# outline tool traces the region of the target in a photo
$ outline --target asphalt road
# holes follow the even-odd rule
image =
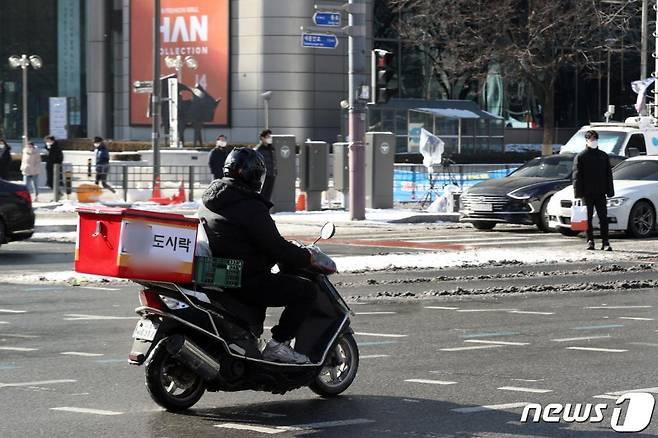
[[[308,390],[298,390],[283,396],[252,392],[207,394],[187,415],[165,413],[150,400],[143,385],[143,369],[126,364],[132,330],[136,321],[137,287],[127,284],[106,284],[83,287],[0,284],[0,419],[0,437],[122,437],[126,436],[171,437],[195,436],[202,437],[286,436],[369,437],[574,436],[591,437],[612,436],[609,414],[601,424],[520,424],[523,403],[610,403],[611,411],[616,393],[645,388],[658,394],[658,376],[654,365],[658,359],[658,298],[653,289],[506,294],[418,299],[427,288],[449,290],[456,284],[473,290],[497,283],[507,284],[523,271],[526,283],[576,285],[576,289],[586,289],[586,280],[604,282],[658,279],[655,266],[646,263],[627,262],[610,271],[587,265],[494,266],[451,270],[388,272],[344,275],[334,278],[357,312],[353,321],[362,358],[357,380],[342,398],[323,401]],[[392,299],[377,297],[381,289],[400,286],[419,296]],[[658,419],[644,433],[658,436]],[[274,315],[266,323],[272,326]]]

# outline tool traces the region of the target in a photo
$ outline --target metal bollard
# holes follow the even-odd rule
[[[188,201],[192,202],[193,200],[194,202],[194,168],[193,166],[189,166],[189,192]]]
[[[58,202],[60,198],[60,179],[61,165],[59,164],[54,164],[53,167],[53,184],[54,198],[54,202]]]
[[[123,198],[124,202],[127,202],[128,194],[128,167],[124,165],[122,169],[122,178],[123,194]]]

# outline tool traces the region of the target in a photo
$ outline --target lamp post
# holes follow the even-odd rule
[[[174,57],[166,56],[165,61],[167,67],[176,71],[178,82],[182,82],[182,75],[183,67],[187,67],[192,70],[196,70],[198,67],[198,63],[196,59],[190,56],[182,57],[180,54]]]
[[[15,69],[22,68],[22,105],[23,127],[23,146],[26,147],[28,142],[28,108],[27,90],[28,84],[27,71],[30,66],[36,70],[40,69],[43,65],[42,60],[38,55],[31,55],[29,56],[24,54],[20,56],[13,55],[9,57],[9,66]]]
[[[261,94],[262,99],[263,97],[264,105],[264,115],[265,115],[264,119],[265,129],[269,129],[271,127],[269,126],[270,122],[269,103],[272,97],[272,91],[267,91]]]

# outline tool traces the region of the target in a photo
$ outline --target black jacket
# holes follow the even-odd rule
[[[199,209],[198,215],[208,223],[206,228],[213,256],[244,260],[245,264],[243,271],[243,284],[247,287],[257,281],[258,276],[269,273],[273,265],[280,262],[293,268],[304,268],[310,265],[311,260],[309,251],[293,244],[282,237],[269,213],[272,204],[264,200],[261,195],[245,187],[233,179],[225,177],[212,182],[202,197],[203,204]]]
[[[58,142],[54,141],[52,145],[47,148],[49,152],[47,159],[47,167],[51,167],[55,164],[62,164],[63,160],[63,152]]]
[[[575,157],[573,168],[573,178],[574,193],[576,198],[582,198],[606,195],[609,197],[614,197],[614,187],[612,175],[612,169],[608,155],[604,152],[597,148],[587,148]]]
[[[12,161],[11,148],[8,144],[4,146],[0,143],[0,179],[8,179],[9,172]]]
[[[278,168],[275,149],[273,145],[269,144],[260,143],[255,149],[263,156],[266,166],[267,172],[267,177],[276,177],[278,173]]]
[[[225,161],[227,157],[231,150],[228,146],[224,147],[216,147],[212,149],[209,155],[209,160],[208,164],[213,177],[217,178],[221,178],[223,175],[223,169]]]

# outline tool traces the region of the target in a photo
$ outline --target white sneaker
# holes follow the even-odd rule
[[[310,363],[309,357],[297,352],[289,346],[288,342],[280,343],[271,338],[265,347],[262,354],[264,360],[276,362],[301,364]]]

